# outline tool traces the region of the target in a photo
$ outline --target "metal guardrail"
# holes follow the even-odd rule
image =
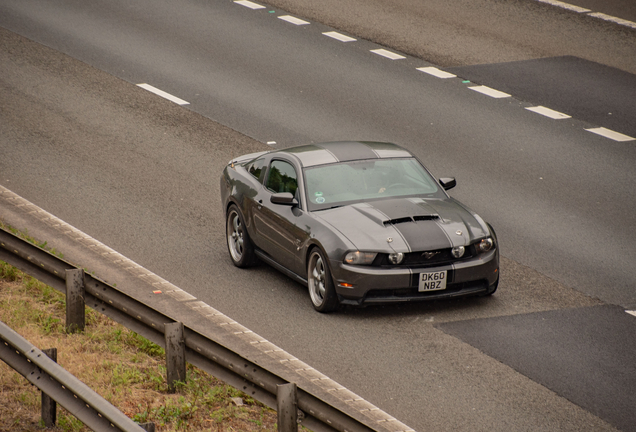
[[[32,384],[56,401],[91,429],[100,432],[120,431],[125,432],[143,432],[144,429],[51,359],[42,351],[23,338],[0,320],[0,358],[23,376]]]
[[[190,328],[185,327],[186,357],[187,361],[247,394],[274,409],[277,405],[278,386],[291,383]],[[85,304],[97,311],[104,314],[153,342],[165,348],[165,325],[176,322],[173,319],[129,296],[106,283],[86,273],[85,278]],[[63,293],[66,293],[66,270],[78,269],[77,267],[26,241],[0,228],[0,259],[8,263]],[[370,432],[376,430],[299,387],[297,393],[298,408],[301,412],[298,421],[304,426],[317,432]]]

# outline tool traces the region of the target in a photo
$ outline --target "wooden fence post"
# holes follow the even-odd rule
[[[55,401],[49,396],[43,392],[41,392],[41,416],[43,421],[46,428],[54,428],[56,425],[56,411],[57,405]],[[49,357],[52,360],[57,363],[57,348],[43,349],[43,353]]]
[[[84,330],[85,326],[85,290],[84,281],[85,277],[83,269],[71,269],[66,271],[66,332],[71,333],[80,332]]]
[[[176,390],[175,381],[186,382],[186,369],[184,324],[179,322],[165,324],[166,365],[167,367],[167,377],[168,391],[173,394]]]
[[[297,387],[298,386],[294,383],[287,384],[277,385],[277,398],[278,428],[278,432],[298,432]]]

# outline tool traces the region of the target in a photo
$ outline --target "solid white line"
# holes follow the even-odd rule
[[[234,1],[234,3],[247,7],[254,10],[258,9],[262,9],[266,8],[266,7],[256,3],[246,0],[237,0],[239,1]]]
[[[309,22],[289,15],[284,15],[286,16],[279,16],[278,18],[280,19],[296,25],[305,25],[310,24]]]
[[[144,84],[138,84],[138,86],[157,95],[169,100],[177,104],[182,105],[186,105],[190,103],[170,94],[154,87],[148,84],[142,83]]]
[[[456,75],[446,72],[434,67],[421,67],[419,68],[415,68],[418,70],[442,79],[452,78],[456,77]]]
[[[629,27],[636,29],[636,22],[634,22],[626,20],[612,16],[601,13],[590,13],[589,16],[612,22]]]
[[[636,310],[632,311],[630,310],[626,310],[627,313],[632,315],[636,317]]]
[[[619,142],[634,141],[636,138],[631,137],[611,130],[601,127],[597,128],[585,129],[588,131]]]
[[[339,33],[334,31],[330,32],[326,32],[322,33],[324,35],[333,38],[342,42],[350,42],[355,41],[357,40],[353,38]]]
[[[474,86],[468,88],[470,89],[494,98],[504,98],[511,97],[511,95],[491,88],[486,86]]]
[[[537,1],[555,6],[569,10],[581,13],[586,12],[590,12],[590,9],[583,8],[578,6],[572,5],[571,4],[555,0],[537,0]]]
[[[393,60],[403,59],[406,57],[384,49],[377,49],[375,50],[371,50],[373,53],[390,59]]]
[[[534,107],[526,107],[526,109],[545,116],[554,119],[564,119],[571,118],[571,116],[562,113],[542,106],[538,106]]]

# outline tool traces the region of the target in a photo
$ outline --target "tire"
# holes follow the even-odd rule
[[[231,258],[234,265],[240,268],[245,268],[255,264],[256,258],[253,245],[245,227],[243,216],[236,205],[232,204],[228,209],[226,223],[226,234],[228,250]]]
[[[338,308],[339,304],[330,272],[328,262],[320,249],[316,247],[310,253],[307,268],[307,276],[308,288],[313,307],[318,312],[326,313],[334,311]]]

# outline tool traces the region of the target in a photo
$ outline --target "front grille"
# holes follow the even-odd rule
[[[472,281],[472,282],[449,284],[445,290],[435,291],[429,291],[419,292],[417,284],[409,288],[391,289],[386,289],[370,290],[367,294],[363,302],[377,300],[413,300],[430,298],[451,297],[455,295],[462,295],[465,290],[467,294],[478,293],[487,290],[488,284],[486,280]]]
[[[399,267],[424,267],[444,265],[473,258],[476,254],[475,247],[471,245],[466,247],[465,253],[463,257],[458,259],[453,257],[452,253],[450,248],[431,251],[423,251],[406,253],[403,262],[398,265],[391,264],[388,258],[388,254],[378,254],[375,259],[373,265],[377,266],[390,267],[394,268]],[[429,259],[425,255],[426,252],[432,254]]]

